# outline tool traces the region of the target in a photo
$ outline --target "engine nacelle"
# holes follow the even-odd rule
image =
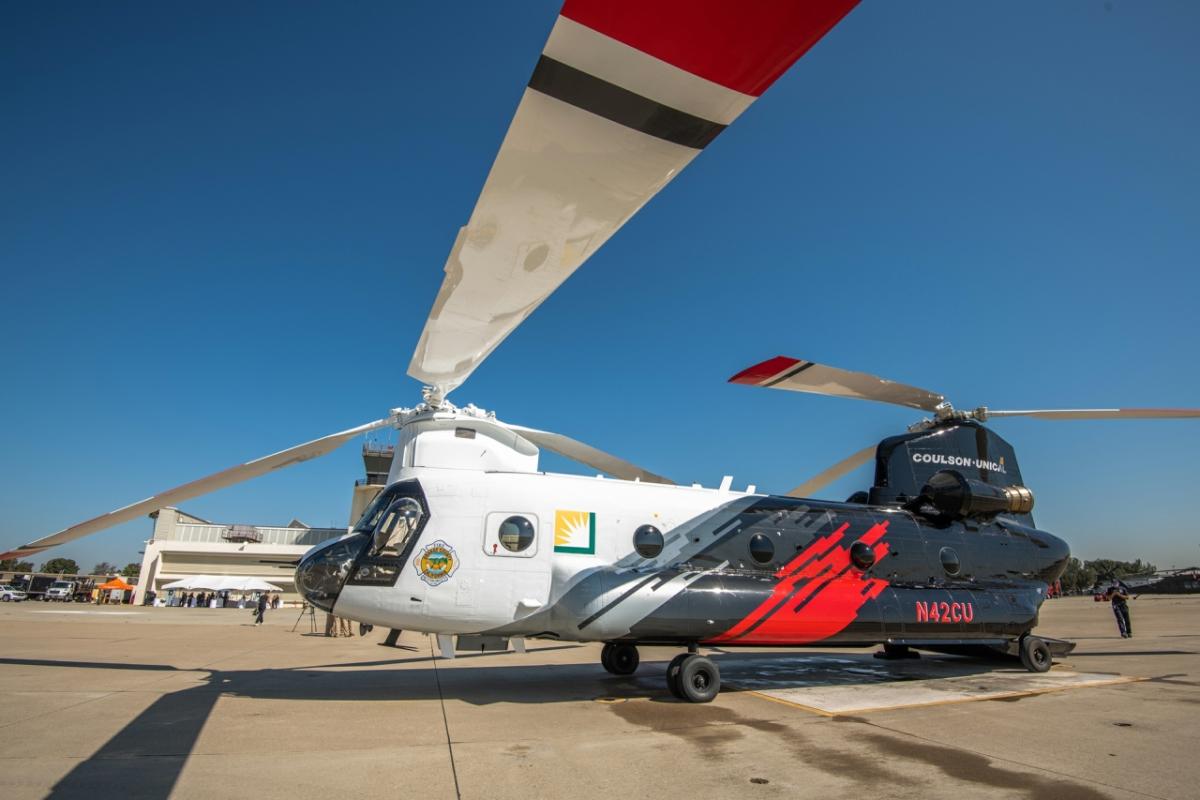
[[[966,477],[956,470],[941,470],[932,475],[922,490],[922,497],[944,514],[958,517],[991,516],[1002,513],[1025,514],[1031,512],[1034,504],[1033,494],[1027,487],[1017,485],[999,486]]]

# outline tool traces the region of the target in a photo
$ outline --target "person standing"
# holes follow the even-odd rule
[[[1126,587],[1120,581],[1114,581],[1109,590],[1109,595],[1114,615],[1117,621],[1119,631],[1122,638],[1132,638],[1132,630],[1128,604],[1130,596]]]
[[[267,607],[267,598],[265,593],[259,595],[257,602],[255,624],[257,626],[263,624],[265,611]]]

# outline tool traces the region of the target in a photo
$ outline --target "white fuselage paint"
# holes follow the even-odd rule
[[[674,528],[726,503],[747,496],[742,492],[536,472],[536,460],[481,432],[475,439],[453,438],[453,430],[422,431],[420,423],[403,428],[389,483],[417,478],[428,502],[429,519],[416,544],[403,563],[398,581],[393,587],[345,585],[338,598],[334,613],[359,621],[394,628],[446,634],[478,633],[506,626],[516,635],[542,632],[510,627],[555,602],[582,577],[633,554],[633,532],[641,525],[654,525],[669,539]],[[578,637],[590,640],[613,638],[627,633],[629,626],[682,590],[691,579],[676,578],[658,592],[639,592]],[[595,516],[594,554],[555,550],[556,517],[563,512]],[[424,548],[439,540],[450,546],[456,563],[451,577],[435,585],[421,577],[420,556]],[[499,524],[514,514],[531,520],[536,533],[532,545],[520,553],[510,553],[498,541]],[[513,459],[528,471],[468,469],[464,465],[472,448],[477,463],[501,464]],[[423,455],[426,462],[442,458],[459,466],[443,467],[411,464]],[[579,613],[588,614],[612,599],[603,594]],[[483,431],[503,426],[469,421]]]

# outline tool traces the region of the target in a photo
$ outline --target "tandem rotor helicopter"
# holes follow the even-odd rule
[[[425,385],[421,404],[211,475],[76,525],[3,555],[29,555],[227,486],[322,455],[373,429],[397,428],[398,441],[387,484],[346,536],[310,549],[295,569],[296,588],[312,605],[363,623],[437,634],[444,655],[453,654],[453,638],[476,649],[519,637],[603,643],[602,666],[618,676],[637,670],[640,644],[684,647],[667,669],[668,689],[683,701],[710,702],[721,688],[719,667],[699,646],[883,645],[885,656],[906,657],[915,648],[945,652],[1018,655],[1029,670],[1044,671],[1072,645],[1033,636],[1039,609],[1070,556],[1066,542],[1034,526],[1032,493],[1024,484],[1013,448],[983,423],[1006,416],[1076,419],[1200,417],[1198,409],[957,410],[940,394],[860,373],[780,356],[759,363],[730,378],[733,383],[890,403],[928,413],[907,431],[860,451],[782,496],[683,485],[558,433],[510,424],[472,405],[457,408],[447,397],[565,280],[856,5],[856,0],[744,4],[663,0],[639,4],[567,0],[542,52],[468,223],[459,231],[408,373]],[[874,457],[873,486],[841,503],[807,498]],[[611,475],[611,479],[539,472],[539,447]]]

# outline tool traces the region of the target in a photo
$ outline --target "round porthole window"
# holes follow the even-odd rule
[[[664,545],[664,537],[660,530],[652,525],[642,525],[636,529],[633,539],[634,548],[638,555],[644,558],[654,558],[660,554]]]
[[[752,558],[757,562],[764,565],[774,559],[775,549],[773,542],[766,536],[762,534],[756,534],[750,538],[749,545],[749,550]]]
[[[521,516],[513,516],[506,519],[500,525],[498,537],[501,545],[510,552],[521,552],[527,549],[533,543],[535,534],[534,527],[530,520]]]
[[[866,570],[873,566],[876,560],[876,554],[871,546],[861,541],[855,541],[850,548],[850,558],[853,564],[860,570]]]
[[[955,550],[949,547],[943,547],[940,552],[940,559],[946,575],[955,576],[959,574],[961,567],[959,557]]]

